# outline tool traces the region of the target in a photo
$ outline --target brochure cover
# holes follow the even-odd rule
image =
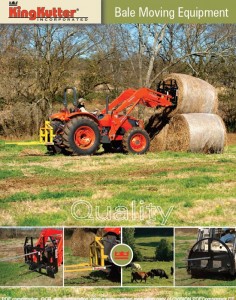
[[[0,156],[1,160],[0,185],[0,300],[25,299],[141,299],[192,300],[221,299],[234,300],[236,293],[236,185],[235,177],[236,151],[235,51],[236,13],[234,0],[135,0],[68,0],[30,0],[2,0],[0,14]]]

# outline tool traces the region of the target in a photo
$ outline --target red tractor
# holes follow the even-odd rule
[[[176,95],[172,93],[173,87],[169,88],[170,93],[165,89],[165,94],[159,91],[155,91],[147,88],[141,88],[137,90],[131,89],[127,89],[109,104],[107,99],[106,108],[102,110],[100,114],[91,113],[82,111],[78,106],[75,88],[68,88],[64,89],[64,109],[57,113],[50,116],[51,123],[41,129],[41,141],[51,150],[55,153],[73,154],[82,155],[91,155],[95,153],[102,144],[105,151],[122,151],[126,153],[143,154],[147,152],[150,145],[150,141],[148,133],[144,129],[144,122],[131,116],[134,109],[140,104],[150,108],[165,107],[170,107],[174,105]],[[73,103],[74,107],[73,110],[68,110],[67,103],[67,92],[69,89],[73,90],[74,99]]]

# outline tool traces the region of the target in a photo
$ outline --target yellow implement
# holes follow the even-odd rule
[[[96,236],[94,240],[90,245],[90,250],[89,261],[88,263],[84,263],[72,265],[65,266],[65,268],[64,272],[76,272],[94,270],[103,270],[108,269],[106,268],[111,266],[105,266],[105,260],[107,260],[109,256],[104,254],[104,247],[102,243],[101,244],[102,237],[98,237]]]
[[[33,145],[31,146],[36,145],[43,145],[45,144],[38,141],[30,141],[28,142],[7,142],[4,144],[9,145],[20,145],[24,146],[24,145],[28,146],[26,145],[30,146]]]
[[[54,145],[53,140],[53,139],[55,135],[53,132],[53,128],[50,123],[50,121],[45,121],[45,123],[44,127],[41,127],[40,130],[40,144],[50,145]]]
[[[77,264],[73,265],[65,266],[65,268],[64,272],[68,272],[66,273],[73,272],[81,272],[85,271],[100,270],[104,270],[108,269],[106,268],[111,266],[90,266],[88,263],[80,263],[82,264]]]
[[[45,121],[44,127],[41,127],[40,130],[40,137],[39,141],[20,142],[7,142],[4,144],[9,145],[20,145],[24,146],[25,145],[29,146],[34,145],[44,145],[48,146],[50,145],[54,145],[53,140],[53,139],[55,135],[53,132],[53,128],[50,123],[50,121]]]

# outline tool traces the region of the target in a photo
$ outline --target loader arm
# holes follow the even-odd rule
[[[121,104],[126,100],[132,96],[136,91],[137,90],[132,89],[128,89],[123,92],[115,99],[110,103],[108,107],[108,111],[111,111],[112,110],[120,104]],[[106,108],[101,111],[102,114],[106,113]]]
[[[170,95],[163,94],[147,88],[141,88],[135,91],[131,89],[125,91],[108,106],[110,107],[114,107],[112,114],[113,119],[112,120],[112,125],[109,134],[109,138],[114,141],[117,130],[123,125],[127,118],[138,104],[153,108],[160,106],[165,107],[174,106],[170,99],[174,98]],[[117,117],[119,113],[125,110],[127,108],[126,114],[121,118]],[[129,97],[125,99],[126,95],[130,95]],[[116,105],[120,103],[120,106]]]

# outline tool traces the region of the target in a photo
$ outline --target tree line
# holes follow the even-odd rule
[[[75,25],[71,26],[53,25],[0,25],[0,104],[1,108],[0,129],[0,135],[7,137],[34,136],[44,121],[53,110],[54,104],[59,100],[65,86],[76,86],[79,92],[79,97],[83,97],[91,101],[97,101],[106,95],[96,88],[102,86],[111,97],[115,97],[126,88],[130,87],[137,88],[143,86],[155,89],[157,83],[166,73],[175,72],[190,74],[206,80],[218,88],[220,95],[220,111],[229,130],[235,131],[235,115],[236,110],[235,97],[235,24],[122,24],[114,25]]]
[[[163,238],[158,242],[156,248],[155,246],[155,251],[151,257],[144,257],[141,251],[137,248],[136,243],[136,237],[145,237],[150,236],[154,238],[155,237],[160,236],[158,237],[165,236],[172,236],[173,238],[173,229],[169,228],[163,228],[159,229],[151,228],[138,228],[138,230],[135,230],[135,228],[124,228],[123,231],[123,242],[131,247],[131,248],[133,252],[133,261],[143,261],[147,260],[156,261],[172,261],[173,259],[173,243],[169,242],[167,239]]]

